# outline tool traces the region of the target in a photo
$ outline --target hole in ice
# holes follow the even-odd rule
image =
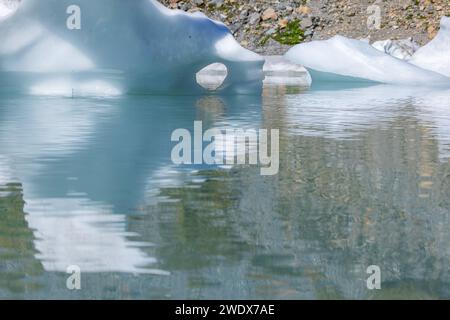
[[[200,70],[196,75],[196,80],[199,85],[204,88],[208,90],[216,90],[223,84],[226,79],[228,75],[228,69],[224,64],[220,63],[213,63]]]

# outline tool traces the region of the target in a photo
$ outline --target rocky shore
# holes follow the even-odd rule
[[[359,39],[366,38],[372,42],[378,40],[411,38],[420,45],[424,45],[435,36],[439,28],[439,21],[442,16],[450,16],[450,1],[445,0],[314,0],[159,0],[165,5],[171,8],[176,8],[190,12],[201,11],[208,16],[225,23],[242,45],[254,51],[268,55],[285,53],[290,47],[301,42],[329,38],[337,34]]]

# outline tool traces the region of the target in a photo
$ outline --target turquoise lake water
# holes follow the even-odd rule
[[[196,97],[128,96],[104,99],[0,95],[0,298],[38,299],[307,299],[450,298],[450,91],[382,86],[334,89],[327,88],[305,89],[281,86],[265,87],[262,96]],[[202,120],[205,127],[280,129],[280,171],[276,176],[261,176],[258,166],[175,166],[171,160],[171,133],[178,128],[192,129],[195,120]],[[366,268],[376,264],[382,269],[382,290],[368,290]],[[71,291],[66,288],[67,267],[75,264],[81,267],[81,290]]]

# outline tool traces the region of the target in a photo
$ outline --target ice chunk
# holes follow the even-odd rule
[[[408,85],[433,85],[450,86],[450,79],[434,72],[422,69],[409,63],[393,57],[377,50],[367,43],[363,41],[351,39],[341,36],[336,36],[328,40],[322,41],[316,41],[300,44],[294,47],[286,53],[286,58],[294,62],[304,65],[310,71],[313,82],[367,82]]]
[[[429,43],[416,52],[410,61],[413,64],[422,68],[434,71],[444,75],[450,78],[450,17],[444,17],[441,19],[440,30],[437,36]]]
[[[222,63],[228,68],[228,76],[217,91],[239,93],[253,93],[261,90],[263,77],[262,68],[264,61],[260,56],[241,47],[224,24],[212,20],[201,14],[190,14],[166,8],[155,0],[136,0],[132,1],[114,0],[79,0],[75,2],[82,12],[78,18],[80,29],[68,28],[67,21],[74,12],[67,9],[74,4],[72,0],[22,0],[18,10],[0,21],[0,33],[2,37],[0,44],[0,83],[14,89],[24,87],[28,92],[37,93],[75,95],[126,92],[141,93],[200,93],[205,90],[196,81],[196,73],[209,64]],[[102,84],[88,89],[91,84]]]
[[[421,47],[411,38],[396,40],[392,40],[378,41],[373,43],[372,46],[376,49],[380,51],[388,54],[396,58],[403,60],[410,60],[415,52]]]

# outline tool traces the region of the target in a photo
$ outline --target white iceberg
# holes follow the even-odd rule
[[[12,89],[25,88],[31,93],[72,95],[137,93],[199,93],[205,90],[196,81],[196,73],[211,63],[222,63],[228,68],[227,77],[218,90],[223,92],[250,93],[261,89],[263,77],[262,68],[264,61],[260,56],[241,47],[224,24],[212,20],[201,14],[190,14],[177,10],[169,10],[155,0],[136,0],[132,1],[114,0],[78,0],[74,8],[72,0],[23,0],[15,12],[9,12],[0,21],[0,33],[2,37],[0,44],[0,87]]]
[[[415,65],[425,69],[431,70],[444,75],[450,78],[450,17],[444,17],[441,19],[440,30],[434,39],[426,45],[418,50],[413,56],[410,62]]]
[[[428,66],[429,70],[425,69],[426,59],[418,59],[422,56],[421,49],[413,56],[410,63],[387,54],[376,49],[366,42],[347,38],[342,36],[336,36],[326,41],[316,41],[300,44],[290,49],[285,56],[289,60],[303,65],[309,71],[314,82],[362,82],[404,85],[437,86],[450,87],[450,78],[446,77],[443,71],[450,62],[448,43],[450,37],[445,36],[448,32],[445,26],[447,19],[443,18],[444,27],[435,42],[423,48],[431,52]]]
[[[286,58],[294,62],[304,65],[310,73],[314,81],[331,82],[369,82],[393,84],[414,85],[437,85],[450,86],[450,79],[444,76],[431,71],[425,70],[401,60],[393,57],[374,48],[368,43],[358,40],[351,39],[341,36],[336,36],[328,40],[322,41],[316,41],[300,44],[290,49],[286,55]]]

